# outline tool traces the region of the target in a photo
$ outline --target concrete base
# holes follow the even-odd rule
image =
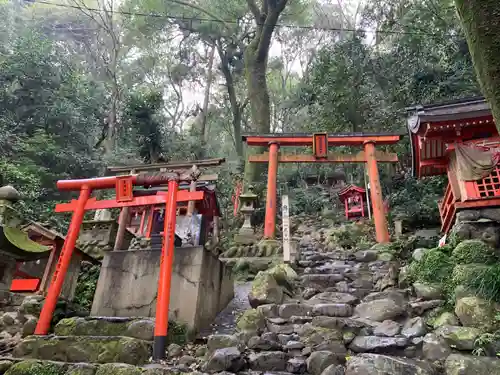
[[[169,318],[186,325],[192,331],[196,332],[209,326],[217,315],[232,299],[234,295],[233,281],[231,270],[212,253],[202,247],[184,247],[175,249],[171,289]],[[97,316],[138,317],[155,317],[158,279],[161,250],[134,250],[130,251],[114,251],[105,253],[92,307],[91,314]]]

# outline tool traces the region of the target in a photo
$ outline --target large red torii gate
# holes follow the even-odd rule
[[[275,133],[258,135],[251,134],[243,135],[242,140],[249,146],[269,147],[269,151],[262,154],[250,155],[248,161],[255,163],[268,163],[268,175],[264,238],[271,239],[275,237],[275,227],[277,204],[277,177],[278,163],[366,163],[370,184],[371,197],[377,242],[382,243],[389,242],[389,234],[384,209],[377,162],[393,163],[398,161],[397,155],[393,153],[387,153],[375,150],[375,145],[388,145],[397,143],[401,139],[401,134],[371,133],[329,134],[325,133],[300,134]],[[287,146],[305,146],[312,147],[312,154],[306,155],[279,154],[279,148]],[[360,146],[364,149],[356,154],[352,155],[328,152],[328,146]]]
[[[165,218],[158,285],[153,354],[154,359],[165,359],[165,353],[168,324],[168,316],[174,249],[177,203],[185,201],[190,202],[204,199],[204,191],[178,191],[179,182],[191,182],[203,178],[195,165],[191,170],[183,174],[172,172],[164,172],[149,174],[138,174],[75,180],[61,180],[57,182],[58,189],[65,191],[80,191],[79,198],[70,202],[56,205],[55,212],[73,212],[67,235],[57,263],[35,331],[35,335],[48,335],[52,318],[72,256],[86,210],[165,204]],[[147,187],[168,185],[168,191],[149,196],[134,196],[133,186],[143,186]],[[116,199],[104,200],[98,200],[90,197],[93,190],[114,188],[116,192]]]

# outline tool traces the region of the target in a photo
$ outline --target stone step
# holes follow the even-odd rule
[[[134,365],[141,365],[147,363],[151,355],[152,349],[152,343],[148,341],[128,337],[118,336],[28,336],[14,349],[13,356],[17,358],[60,361],[62,362],[75,363],[85,362],[92,363],[124,363]]]
[[[139,317],[135,318],[121,317],[97,317],[78,317],[63,319],[54,327],[54,333],[58,336],[116,336],[129,337],[142,340],[152,341],[154,332],[154,320],[150,318],[143,318]]]
[[[301,276],[302,285],[305,287],[312,287],[318,289],[333,287],[339,282],[344,280],[344,275],[339,273],[335,274],[306,274]]]

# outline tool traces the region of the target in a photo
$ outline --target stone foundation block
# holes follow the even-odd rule
[[[28,336],[14,349],[14,356],[24,358],[46,360],[53,360],[72,363],[86,362],[97,363],[123,363],[137,365],[143,364],[147,362],[151,354],[152,344],[146,341],[127,337],[113,336],[104,337],[82,336]]]

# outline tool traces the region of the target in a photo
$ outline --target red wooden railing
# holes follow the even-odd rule
[[[441,218],[442,225],[441,232],[447,233],[451,229],[456,213],[456,209],[455,205],[456,199],[453,193],[450,183],[448,183],[445,192],[443,199],[440,201],[438,201],[438,206]]]

